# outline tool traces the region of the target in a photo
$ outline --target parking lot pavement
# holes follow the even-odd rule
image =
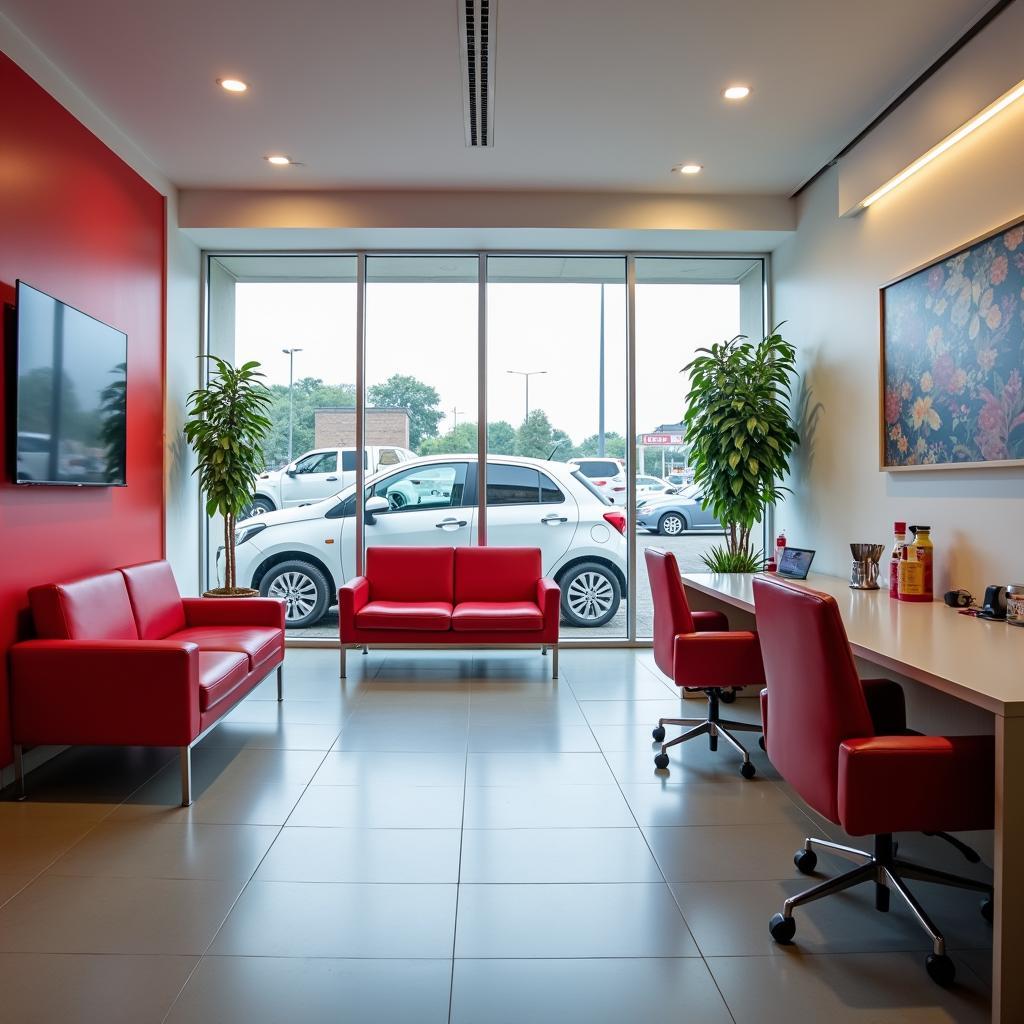
[[[688,533],[675,537],[657,536],[642,532],[637,535],[637,636],[641,638],[650,637],[653,631],[653,607],[643,551],[651,545],[675,552],[682,573],[706,571],[700,557],[713,545],[722,543],[722,532]],[[625,638],[627,631],[627,612],[625,599],[615,617],[603,627],[594,628],[562,627],[561,637],[583,640]],[[311,628],[287,631],[289,637],[317,639],[338,639],[338,612],[335,606],[318,625]]]

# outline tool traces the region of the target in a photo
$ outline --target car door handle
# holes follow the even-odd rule
[[[464,520],[460,520],[453,518],[448,518],[440,521],[435,524],[435,528],[447,529],[451,530],[467,526],[469,521]]]
[[[568,522],[568,518],[564,516],[560,516],[556,514],[551,514],[541,518],[541,522],[547,525],[559,524]]]

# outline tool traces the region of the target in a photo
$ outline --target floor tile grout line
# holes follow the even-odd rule
[[[338,733],[323,755],[319,763],[277,831],[275,836],[247,879],[243,883],[203,952],[199,956],[161,1019],[161,1024],[165,1024],[179,1000],[216,941],[226,922],[253,880],[275,844],[283,832],[294,810],[311,785],[317,773],[323,766],[330,754],[352,712],[348,712],[343,716]],[[361,690],[353,702],[353,710],[357,705],[362,694]]]
[[[455,905],[453,923],[452,952],[449,988],[448,1023],[452,1022],[454,998],[455,955],[457,946],[459,906],[462,886],[461,872],[465,830],[469,748],[468,719],[467,714],[467,741],[464,762],[462,811],[462,818],[459,831],[459,853],[456,877]]]
[[[636,824],[637,829],[662,878],[662,882],[691,939],[708,975],[713,983],[725,1009],[733,1023],[736,1024],[736,1019],[701,948],[694,935],[671,886],[638,820],[634,811],[622,789],[622,783],[615,774],[596,735],[594,739],[598,746],[606,765],[614,780],[621,796]],[[588,725],[593,735],[593,730],[588,720]],[[574,692],[574,698],[580,703]]]

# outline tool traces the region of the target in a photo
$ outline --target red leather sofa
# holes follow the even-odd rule
[[[365,573],[339,588],[341,675],[345,676],[346,647],[496,647],[519,646],[553,650],[553,677],[557,678],[560,590],[555,582],[542,577],[540,550],[535,548],[443,547],[367,548]]]
[[[156,561],[30,589],[29,597],[37,638],[16,644],[11,648],[11,703],[16,775],[24,793],[22,749],[40,744],[179,746],[182,772],[182,805],[191,804],[191,748],[214,724],[276,668],[279,701],[282,697],[282,666],[284,658],[284,603],[273,599],[181,598],[168,562]]]

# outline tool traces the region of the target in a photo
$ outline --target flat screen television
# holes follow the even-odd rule
[[[78,486],[124,486],[126,482],[126,429],[127,335],[19,280],[16,285],[15,422],[13,439],[15,483]]]

